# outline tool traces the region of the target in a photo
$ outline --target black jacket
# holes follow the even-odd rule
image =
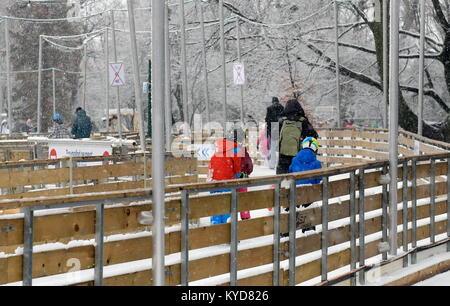
[[[279,122],[280,119],[284,110],[284,107],[279,103],[275,103],[270,106],[267,109],[265,120],[267,128],[267,134],[269,138],[271,134],[271,123],[274,122]]]
[[[85,114],[87,113],[83,110],[78,110],[72,126],[71,134],[77,139],[82,138],[89,138],[91,133],[92,127],[92,123],[90,117]]]
[[[305,118],[302,122],[302,134],[301,138],[304,139],[308,137],[313,137],[317,139],[319,136],[312,125],[309,121],[300,103],[296,100],[289,100],[286,104],[286,106],[279,121],[280,133],[284,120],[299,121],[302,117]]]

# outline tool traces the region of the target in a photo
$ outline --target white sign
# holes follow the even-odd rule
[[[240,63],[235,63],[233,66],[234,84],[237,85],[244,85],[245,83],[245,75],[244,64]]]
[[[74,158],[78,157],[101,156],[112,156],[112,146],[110,142],[74,140],[67,139],[66,141],[48,141],[48,149],[49,159],[53,159],[62,158],[66,156],[70,156]],[[78,163],[78,166],[86,166],[88,165],[93,166],[102,163]]]
[[[125,68],[123,63],[110,63],[109,68],[109,80],[110,86],[121,86],[125,84]]]
[[[143,92],[144,94],[148,94],[149,92],[150,87],[150,83],[148,82],[144,82],[143,85]]]

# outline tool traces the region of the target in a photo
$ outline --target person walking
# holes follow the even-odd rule
[[[216,181],[237,179],[241,172],[242,156],[241,147],[235,142],[230,139],[224,138],[216,141],[215,145],[216,151],[211,158],[208,171],[208,181]],[[231,215],[229,213],[220,215],[210,217],[212,225],[226,223],[228,219]],[[215,191],[210,193],[217,193],[228,192],[231,190],[224,190],[220,191]]]
[[[92,123],[90,118],[86,113],[81,107],[77,107],[75,114],[75,117],[72,126],[71,133],[74,137],[75,139],[88,138],[89,138],[91,133],[92,127]]]
[[[71,134],[68,130],[64,125],[61,115],[57,113],[53,115],[54,127],[54,129],[52,133],[47,137],[53,139],[66,138],[71,138]]]
[[[22,129],[22,132],[29,134],[29,133],[33,133],[37,131],[37,128],[33,126],[32,120],[30,119],[28,119]]]
[[[281,126],[279,144],[279,156],[276,174],[287,174],[293,158],[297,155],[301,148],[301,144],[304,139],[308,137],[319,138],[317,133],[307,118],[303,109],[299,102],[295,99],[291,99],[287,103],[282,115],[279,125]]]
[[[317,155],[319,146],[318,140],[312,137],[307,137],[301,144],[302,148],[300,152],[294,157],[291,164],[289,168],[289,173],[292,173],[322,169],[322,163],[317,159]],[[322,178],[314,178],[311,179],[296,181],[296,185],[306,185],[319,184],[322,182]],[[307,225],[301,229],[303,233],[310,230],[316,230],[315,226]],[[302,205],[304,208],[308,207],[313,203],[307,203]],[[288,206],[284,211],[289,211]]]
[[[272,105],[267,108],[266,113],[265,121],[266,123],[267,135],[270,147],[269,164],[269,169],[275,169],[277,162],[277,153],[278,141],[277,137],[272,137],[272,130],[275,132],[274,136],[278,136],[278,123],[282,115],[284,108],[280,103],[278,97],[272,97]]]
[[[0,134],[9,134],[8,122],[7,119],[4,119],[1,123],[0,130]]]

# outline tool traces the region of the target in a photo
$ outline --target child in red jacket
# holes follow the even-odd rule
[[[208,179],[215,181],[237,179],[241,171],[241,166],[242,158],[238,155],[242,155],[242,153],[239,154],[240,148],[237,143],[231,141],[226,139],[216,140],[216,151],[212,157],[210,162],[208,174]],[[226,223],[228,219],[231,215],[229,214],[220,215],[211,217],[211,224],[219,224]],[[211,192],[213,193],[228,192],[231,190],[224,190],[222,191]]]
[[[234,133],[234,137],[227,137],[230,139],[223,139],[216,141],[216,153],[212,156],[209,167],[209,179],[218,181],[219,180],[227,180],[239,178],[246,178],[253,172],[253,163],[246,149],[238,144],[237,141],[236,133]],[[211,217],[211,224],[219,224],[226,223],[231,214],[225,214],[223,215],[215,216]],[[242,220],[250,219],[250,211],[242,212],[240,214]],[[248,188],[238,188],[237,192],[246,192]],[[222,192],[227,192],[231,190],[219,191]],[[232,139],[236,141],[228,140]]]

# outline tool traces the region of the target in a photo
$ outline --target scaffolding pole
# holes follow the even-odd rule
[[[424,57],[425,49],[425,24],[426,20],[425,9],[425,0],[421,0],[420,3],[420,47],[419,70],[419,84],[418,107],[418,133],[421,137],[423,134],[423,119],[424,85],[424,75],[425,55]]]
[[[153,95],[152,102],[153,106],[152,131],[153,136],[152,139],[152,198],[153,216],[154,220],[152,227],[153,247],[152,265],[153,281],[153,285],[158,286],[164,286],[165,282],[165,272],[164,268],[165,264],[165,239],[164,205],[165,191],[164,162],[164,116],[160,115],[164,113],[165,87],[165,36],[165,23],[164,19],[165,15],[165,1],[156,0],[152,0],[152,91]]]
[[[390,6],[390,23],[391,27],[390,32],[390,69],[389,104],[390,108],[389,129],[389,139],[390,147],[389,151],[390,169],[390,181],[389,196],[390,200],[389,207],[390,255],[395,256],[397,255],[397,199],[398,153],[398,140],[399,88],[399,28],[400,6],[400,1],[391,1]]]
[[[131,46],[132,58],[134,81],[135,97],[135,101],[137,108],[139,124],[139,132],[141,148],[142,151],[145,152],[146,148],[144,126],[144,119],[142,109],[141,85],[139,63],[138,59],[137,46],[136,34],[135,25],[135,18],[134,11],[133,0],[127,0],[128,14],[130,33]]]

